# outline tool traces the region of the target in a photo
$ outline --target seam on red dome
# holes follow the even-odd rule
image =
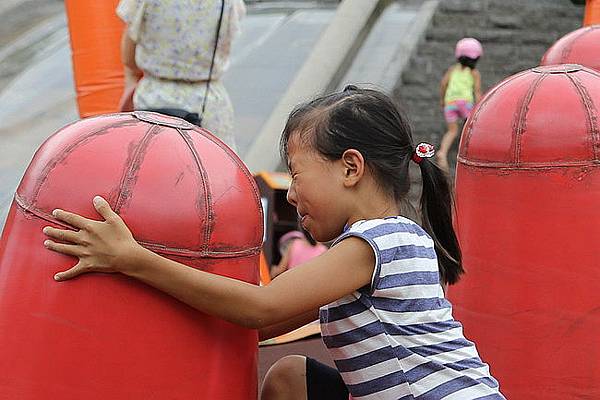
[[[537,89],[541,83],[548,75],[547,73],[541,73],[531,84],[526,93],[522,98],[518,107],[518,112],[515,116],[512,133],[512,141],[511,145],[513,157],[513,162],[515,166],[519,166],[521,162],[520,158],[521,156],[521,144],[522,138],[527,126],[527,114],[529,110],[529,106]]]
[[[261,250],[261,246],[256,246],[241,250],[233,251],[208,251],[200,250],[200,251],[182,248],[169,247],[158,243],[142,241],[137,240],[138,243],[147,248],[163,255],[170,255],[196,259],[201,258],[219,258],[242,257],[253,256],[259,254]],[[19,195],[15,193],[15,205],[25,213],[30,214],[49,223],[68,229],[73,229],[73,227],[56,219],[50,214],[28,203]]]
[[[212,141],[227,153],[231,160],[235,162],[251,184],[252,189],[257,203],[257,207],[261,215],[261,221],[263,221],[262,217],[262,208],[260,205],[260,200],[261,196],[255,181],[254,177],[245,164],[239,157],[235,152],[234,152],[227,146],[220,141],[215,140],[210,136],[205,136]]]
[[[464,145],[462,145],[462,151],[460,155],[459,159],[467,159],[468,155],[468,151],[470,142],[473,132],[473,127],[476,123],[478,119],[481,112],[482,112],[489,101],[498,90],[513,80],[527,73],[530,70],[526,70],[507,78],[499,83],[490,90],[480,102],[476,107],[474,113],[468,118],[464,136]]]
[[[599,148],[599,140],[600,134],[598,128],[598,122],[597,111],[589,93],[585,87],[578,78],[571,74],[567,74],[567,76],[575,88],[584,107],[586,112],[586,121],[589,144],[592,150],[594,160],[598,160]]]
[[[206,250],[197,251],[188,249],[180,248],[167,247],[160,244],[137,241],[143,246],[153,251],[162,255],[171,255],[189,258],[222,258],[241,257],[254,256],[259,254],[261,250],[261,246],[256,246],[240,250],[228,251],[204,251]]]
[[[132,194],[136,182],[138,178],[138,173],[139,171],[152,139],[158,135],[163,128],[159,125],[151,125],[137,145],[131,157],[126,162],[118,187],[118,193],[113,206],[113,210],[118,213],[126,205]]]
[[[35,185],[31,199],[31,204],[37,204],[37,200],[40,191],[53,169],[59,164],[78,147],[87,143],[97,136],[107,133],[107,131],[116,127],[131,125],[137,121],[133,120],[128,120],[108,126],[104,126],[87,134],[82,136],[67,146],[47,163],[40,175]],[[65,129],[74,124],[75,123],[68,125],[55,133],[53,136],[57,135]]]
[[[201,176],[201,182],[202,188],[200,196],[204,196],[204,199],[196,198],[196,203],[197,207],[202,207],[204,202],[204,215],[206,215],[206,223],[204,228],[202,248],[202,252],[208,252],[209,243],[215,221],[214,220],[214,211],[212,205],[212,193],[208,184],[208,175],[198,154],[191,137],[188,132],[184,132],[178,128],[176,129],[190,151],[193,157]]]
[[[245,175],[252,190],[254,196],[255,202],[256,207],[259,214],[259,223],[261,228],[260,235],[260,240],[262,243],[262,238],[264,234],[264,216],[263,209],[261,205],[261,196],[255,179],[253,175],[249,171],[246,165],[239,159],[235,153],[232,153],[231,156],[232,159],[244,174]]]
[[[204,137],[212,141],[216,145],[220,147],[239,168],[244,173],[253,193],[255,201],[255,205],[260,217],[259,222],[262,229],[261,230],[260,240],[262,240],[264,229],[264,217],[260,199],[261,197],[258,187],[254,178],[248,169],[248,168],[238,156],[238,155],[222,142],[219,140],[215,140],[212,134],[208,135],[204,135]],[[197,133],[203,134],[204,129],[202,128],[193,130]],[[210,237],[207,243],[208,245],[210,242]]]
[[[595,160],[565,161],[564,160],[558,161],[526,162],[516,165],[514,163],[500,162],[493,162],[482,160],[469,160],[459,156],[458,160],[461,164],[472,167],[483,168],[488,168],[506,170],[535,170],[546,169],[563,168],[586,167],[600,167],[600,160]]]

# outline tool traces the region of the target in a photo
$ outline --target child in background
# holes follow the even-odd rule
[[[437,161],[441,168],[449,173],[448,153],[458,134],[458,120],[468,118],[473,107],[481,98],[481,80],[480,73],[476,68],[476,64],[483,52],[480,42],[473,38],[464,38],[456,43],[455,54],[458,63],[451,66],[444,75],[440,85],[440,99],[447,125],[447,130],[442,139],[437,155]]]
[[[103,220],[95,221],[61,210],[55,210],[52,216],[74,227],[76,231],[44,227],[44,233],[52,239],[44,242],[46,248],[80,258],[75,267],[55,275],[56,281],[63,281],[87,272],[121,272],[165,292],[201,311],[250,328],[258,329],[261,340],[279,335],[304,325],[319,316],[323,340],[335,362],[336,370],[304,356],[288,356],[275,363],[267,374],[260,393],[262,399],[356,399],[487,399],[504,399],[486,364],[480,359],[474,343],[465,338],[461,324],[452,317],[452,306],[444,296],[442,285],[456,283],[463,272],[459,245],[452,224],[451,192],[445,173],[428,159],[433,156],[433,146],[422,143],[415,147],[407,119],[387,96],[377,91],[348,86],[344,91],[323,96],[296,108],[290,115],[281,138],[281,150],[292,177],[287,200],[296,207],[302,225],[316,241],[325,242],[336,239],[329,250],[280,276],[265,286],[257,286],[191,268],[153,253],[137,243],[124,222],[101,197],[94,198],[94,205]],[[400,214],[400,202],[407,196],[410,184],[409,163],[418,163],[422,177],[422,226]]]
[[[327,248],[325,245],[318,243],[303,229],[300,231],[296,230],[288,232],[279,239],[279,250],[281,255],[281,259],[278,265],[274,266],[271,270],[271,278],[275,278],[282,273],[315,257],[325,252]]]

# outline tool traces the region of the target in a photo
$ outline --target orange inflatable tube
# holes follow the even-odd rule
[[[260,281],[263,285],[267,285],[271,282],[270,269],[265,256],[264,251],[261,251],[260,255],[259,264],[260,277]]]
[[[600,1],[596,0],[587,0],[586,2],[584,18],[583,25],[586,26],[592,25],[600,23]]]
[[[116,14],[115,10],[118,4],[118,0],[66,0],[65,5],[68,21],[75,83],[79,113],[82,118],[117,111],[124,84],[123,68],[120,56],[120,40],[124,25]]]

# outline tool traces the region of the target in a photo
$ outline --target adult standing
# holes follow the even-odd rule
[[[213,133],[235,150],[236,146],[233,131],[233,108],[226,90],[220,79],[228,66],[232,41],[239,31],[240,22],[246,12],[243,0],[121,0],[117,8],[117,14],[126,24],[122,39],[121,50],[125,71],[125,89],[122,101],[135,89],[133,97],[133,109],[175,108],[198,114],[202,120],[201,125]]]

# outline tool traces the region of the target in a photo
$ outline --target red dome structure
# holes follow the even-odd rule
[[[456,178],[456,226],[463,253],[466,275],[457,285],[449,288],[449,297],[454,305],[455,316],[464,323],[466,336],[476,342],[483,360],[490,364],[491,372],[499,381],[502,392],[510,399],[536,399],[557,400],[580,398],[600,398],[600,347],[596,345],[600,329],[600,253],[597,248],[600,237],[600,156],[600,73],[576,64],[533,68],[510,77],[491,89],[475,108],[464,129],[460,144]]]
[[[591,25],[576,30],[567,34],[554,43],[546,52],[542,58],[541,65],[544,66],[558,64],[578,64],[600,71],[600,25]]]
[[[47,140],[37,152],[18,188],[0,242],[0,399],[250,399],[255,400],[257,392],[257,333],[204,314],[146,285],[122,275],[89,274],[70,281],[58,283],[53,281],[53,274],[76,264],[73,258],[44,250],[42,229],[46,225],[61,226],[51,215],[53,208],[63,208],[97,219],[92,203],[93,195],[103,195],[131,228],[135,239],[151,250],[195,268],[257,284],[263,220],[259,193],[252,176],[241,161],[229,148],[207,131],[179,119],[148,112],[135,112],[130,114],[113,114],[86,119],[65,127]]]

